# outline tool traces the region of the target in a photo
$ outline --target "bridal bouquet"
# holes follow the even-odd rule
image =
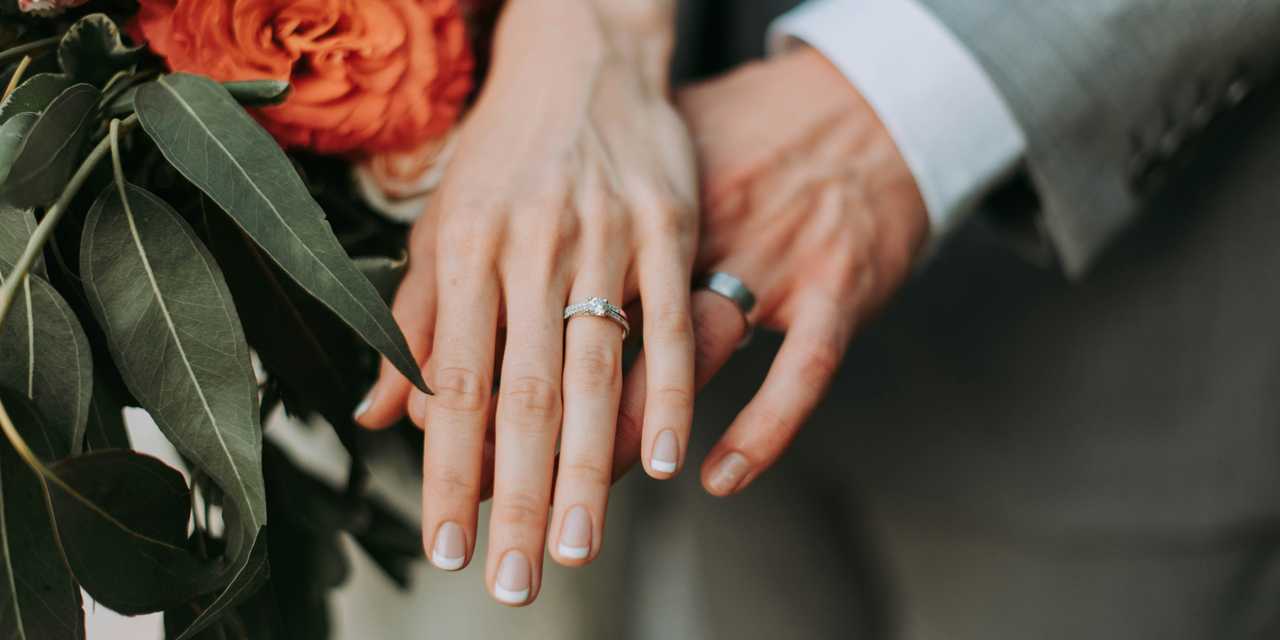
[[[407,563],[421,554],[420,533],[365,492],[365,461],[351,413],[383,355],[422,389],[426,385],[385,301],[398,283],[404,227],[371,209],[417,201],[443,157],[477,79],[469,23],[483,12],[457,0],[0,0],[0,380],[0,636],[33,640],[84,638],[82,589],[105,606],[128,615],[163,611],[169,638],[320,638],[326,636],[325,597],[347,571],[338,536],[348,534],[398,583],[407,580]],[[318,417],[334,429],[352,456],[346,487],[333,487],[307,474],[263,433],[264,417],[278,406],[300,418]],[[125,406],[143,408],[181,455],[187,474],[131,449],[121,414]]]

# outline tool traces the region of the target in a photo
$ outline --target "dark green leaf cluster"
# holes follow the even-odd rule
[[[326,159],[288,157],[244,109],[284,100],[288,83],[261,81],[220,84],[199,76],[165,73],[144,48],[130,44],[111,15],[76,11],[58,21],[19,18],[0,5],[0,87],[9,87],[0,103],[0,521],[0,636],[56,640],[85,637],[80,587],[102,604],[127,615],[164,611],[170,638],[223,637],[324,638],[326,594],[347,576],[339,534],[353,536],[397,584],[407,581],[407,563],[419,554],[419,533],[365,493],[365,458],[350,413],[381,355],[424,389],[418,367],[386,304],[405,266],[402,259],[350,256],[358,252],[396,255],[404,230],[371,219],[332,176],[335,168]],[[335,488],[307,474],[264,435],[263,417],[279,404],[297,418],[318,416],[331,425],[352,456],[348,487]],[[145,409],[183,458],[187,474],[131,449],[122,415],[127,405]]]

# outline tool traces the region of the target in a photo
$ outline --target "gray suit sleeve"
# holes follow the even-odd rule
[[[1028,138],[1027,171],[1038,197],[1040,222],[1068,274],[1078,277],[1108,244],[1138,215],[1147,196],[1157,187],[1163,166],[1193,142],[1219,114],[1234,107],[1258,85],[1271,80],[1280,58],[1280,0],[920,0],[970,48],[1006,99]]]

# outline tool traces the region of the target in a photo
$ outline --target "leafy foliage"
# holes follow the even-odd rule
[[[0,442],[0,494],[4,498],[0,510],[0,628],[4,628],[6,637],[28,640],[81,640],[85,637],[80,591],[63,562],[51,521],[44,485],[38,474],[26,465],[10,444]],[[30,445],[36,455],[48,459],[63,457],[70,453],[70,436],[41,420],[36,409],[22,394],[0,387],[0,400],[19,433]]]
[[[228,553],[239,560],[267,519],[261,468],[261,428],[258,419],[256,382],[240,322],[220,270],[188,224],[162,200],[137,186],[126,185],[121,190],[109,186],[92,209],[85,224],[81,250],[81,272],[94,312],[107,334],[112,354],[129,388],[181,453],[209,475],[229,499],[241,526],[229,526]],[[150,337],[148,345],[136,342],[138,334]]]
[[[408,563],[420,555],[419,531],[364,493],[365,459],[350,412],[383,355],[425,386],[386,304],[402,275],[404,260],[373,255],[354,261],[353,252],[400,254],[405,229],[373,218],[341,185],[350,182],[342,162],[285,154],[244,109],[284,101],[291,87],[271,80],[219,84],[197,76],[166,75],[145,49],[128,43],[118,24],[137,8],[128,0],[97,0],[107,15],[79,8],[53,20],[18,14],[0,3],[0,48],[0,88],[9,87],[0,103],[0,488],[0,638],[83,639],[82,587],[101,604],[128,615],[164,611],[169,638],[323,638],[327,633],[326,594],[347,577],[340,536],[351,536],[398,585],[407,583]],[[279,401],[295,416],[319,416],[331,425],[353,458],[347,487],[317,481],[264,437],[262,419]],[[135,404],[146,410],[182,456],[191,480],[162,462],[131,450],[121,411]],[[256,353],[263,370],[255,373],[250,353]]]
[[[19,86],[0,105],[0,123],[6,122],[19,114],[28,113],[38,115],[59,95],[75,83],[70,77],[62,74],[44,73],[30,77]]]
[[[81,585],[99,602],[123,614],[139,614],[179,605],[217,587],[218,566],[195,555],[186,546],[186,527],[191,508],[190,492],[180,473],[155,459],[125,450],[108,450],[65,459],[52,465],[52,470],[63,482],[50,484],[52,504],[69,565]]]
[[[89,135],[100,92],[91,85],[81,83],[70,86],[57,96],[40,114],[18,150],[5,184],[4,197],[11,204],[21,207],[45,206],[51,204],[62,192],[72,173],[76,168]]]
[[[134,102],[141,124],[172,165],[228,213],[273,260],[312,296],[326,305],[421,388],[426,388],[417,365],[386,304],[350,260],[287,157],[274,141],[239,107],[225,88],[206,78],[177,73],[140,88]]]
[[[42,415],[52,423],[67,428],[71,453],[79,453],[87,424],[93,375],[88,342],[73,312],[54,288],[40,276],[32,275],[28,279],[8,321],[0,329],[0,385],[20,391],[36,405]]]

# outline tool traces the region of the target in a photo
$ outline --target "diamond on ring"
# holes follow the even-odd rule
[[[627,337],[630,328],[628,318],[625,311],[609,302],[606,298],[594,296],[583,302],[568,305],[564,311],[564,317],[566,321],[578,316],[588,316],[609,319],[619,326],[623,332],[623,340]]]

